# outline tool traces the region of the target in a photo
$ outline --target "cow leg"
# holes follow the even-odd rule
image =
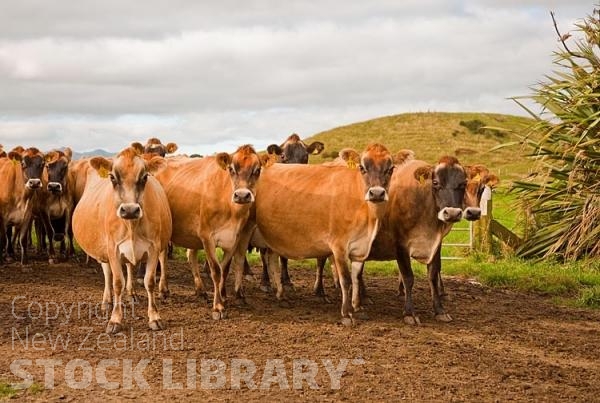
[[[68,210],[66,216],[65,222],[67,227],[65,233],[66,231],[67,237],[67,258],[74,256],[75,256],[74,242],[73,241],[74,237],[72,227],[72,214],[71,210]]]
[[[113,295],[114,295],[112,315],[106,328],[106,333],[112,334],[119,333],[123,328],[122,322],[123,320],[123,309],[122,296],[125,284],[122,267],[117,257],[115,256],[110,256],[109,261],[112,277]]]
[[[243,264],[243,274],[244,278],[248,281],[253,281],[254,279],[254,277],[252,273],[251,268],[247,259],[246,256],[245,256]]]
[[[224,303],[220,290],[220,282],[222,275],[222,271],[217,259],[215,249],[216,247],[212,239],[203,240],[203,242],[207,261],[209,265],[211,273],[211,277],[213,282],[213,289],[214,293],[213,300],[212,316],[214,320],[224,319],[226,315]]]
[[[193,249],[187,249],[186,253],[189,264],[190,263],[194,279],[195,291],[195,295],[200,298],[204,297],[208,303],[209,297],[204,287],[204,283],[200,272],[200,268],[197,257],[197,250]]]
[[[362,275],[364,267],[364,262],[353,261],[351,264],[352,288],[352,305],[355,317],[362,319],[367,319],[367,316],[362,305],[362,299],[364,284],[362,280]]]
[[[412,292],[414,281],[414,274],[411,266],[410,257],[407,252],[407,251],[402,248],[398,248],[396,253],[397,257],[397,262],[399,269],[399,275],[400,279],[399,283],[403,285],[404,291],[404,310],[403,314],[405,323],[412,325],[420,324],[420,320],[416,315],[414,311]]]
[[[342,325],[349,326],[353,325],[354,321],[352,317],[352,309],[351,300],[349,297],[351,281],[351,277],[346,260],[345,254],[343,253],[334,252],[334,261],[340,283],[340,287],[342,292],[342,305],[341,307]]]
[[[42,224],[48,238],[48,258],[49,264],[53,264],[58,262],[55,252],[54,245],[54,230],[50,218],[48,214],[41,214]],[[40,241],[38,238],[38,242]]]
[[[317,258],[317,264],[316,277],[313,289],[315,295],[320,298],[326,303],[331,303],[325,292],[324,288],[323,279],[324,268],[327,260],[327,258]]]
[[[170,294],[170,290],[168,288],[168,269],[167,264],[168,250],[164,250],[159,253],[158,258],[159,263],[161,268],[159,284],[159,295],[158,293],[160,299],[164,300],[168,298]]]
[[[6,250],[8,242],[7,231],[3,218],[0,215],[0,264],[4,263],[5,259]]]
[[[268,265],[267,250],[266,248],[261,248],[259,249],[263,270],[262,268],[262,273],[260,289],[264,292],[271,292],[272,290],[271,285]]]
[[[445,291],[444,285],[442,280],[441,271],[441,267],[440,270],[438,274],[438,280],[437,278],[438,284],[438,288],[440,297],[443,297],[447,295]]]
[[[21,252],[21,265],[26,265],[28,262],[27,250],[30,230],[31,230],[32,219],[31,215],[26,213],[26,218],[24,219],[19,231],[19,240]]]
[[[5,232],[6,240],[6,259],[7,263],[12,263],[15,259],[15,254],[14,249],[15,239],[14,237],[18,237],[19,230],[18,232],[15,228],[15,233],[13,237],[13,225],[8,225]]]
[[[267,262],[267,266],[269,273],[270,278],[275,282],[276,292],[276,298],[280,301],[285,299],[283,286],[281,282],[281,270],[279,265],[280,263],[279,255],[272,251],[271,249],[267,248],[266,251]]]
[[[284,257],[280,257],[281,269],[281,282],[283,286],[291,290],[293,290],[294,289],[293,284],[291,281],[288,270],[288,259]]]
[[[441,244],[437,250],[432,261],[428,266],[428,276],[433,303],[433,307],[436,321],[448,322],[452,321],[451,316],[444,311],[440,294],[438,279],[439,279],[441,268]]]
[[[126,264],[127,272],[126,287],[127,293],[131,300],[131,303],[133,304],[138,301],[137,300],[137,296],[135,292],[133,277],[134,277],[134,265],[128,263]]]
[[[111,286],[112,275],[110,265],[107,263],[101,263],[102,268],[104,277],[104,289],[102,301],[101,309],[103,313],[107,313],[112,309]]]
[[[161,330],[165,328],[165,326],[160,317],[155,301],[154,290],[156,283],[155,276],[159,258],[155,252],[149,254],[146,266],[146,272],[144,278],[144,285],[147,292],[148,302],[148,310],[149,328],[152,330]],[[167,251],[161,251],[162,259],[166,260]],[[166,266],[162,266],[161,275],[161,282],[163,273],[166,273]]]

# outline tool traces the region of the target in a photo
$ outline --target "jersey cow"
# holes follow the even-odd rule
[[[0,190],[0,229],[2,233],[0,240],[0,261],[3,260],[4,250],[12,254],[12,240],[7,238],[6,234],[9,227],[17,228],[21,254],[21,264],[28,263],[27,250],[30,230],[33,218],[37,216],[41,219],[47,233],[51,232],[50,218],[44,208],[45,193],[43,187],[44,155],[35,146],[25,149],[18,147],[9,152],[6,157],[0,158],[0,175],[3,185]],[[54,250],[50,244],[49,251],[50,256],[54,256]]]
[[[354,283],[358,270],[370,252],[371,244],[380,226],[388,197],[387,191],[394,168],[391,154],[382,144],[371,144],[360,156],[360,161],[350,162],[348,166],[304,165],[292,164],[275,164],[265,170],[257,188],[256,215],[256,225],[268,247],[268,268],[277,288],[277,299],[284,297],[279,271],[278,256],[285,256],[293,259],[318,258],[333,255],[342,289],[342,324],[349,325],[353,323],[353,307],[359,308],[358,287],[353,287],[352,305],[349,298],[350,282]],[[352,277],[348,269],[347,258],[352,262]],[[311,222],[307,225],[308,216]]]
[[[193,250],[204,248],[214,286],[213,319],[225,318],[225,282],[228,274],[229,264],[239,242],[239,233],[248,220],[250,209],[255,200],[255,189],[260,175],[263,162],[250,144],[239,147],[233,154],[220,153],[215,156],[176,162],[171,165],[158,177],[165,189],[173,217],[173,232],[172,241],[176,245]],[[205,293],[204,287],[196,259],[191,259],[197,294]],[[218,262],[216,252],[218,246],[225,252],[222,261]]]
[[[121,332],[123,319],[122,302],[122,293],[124,286],[122,265],[135,265],[141,261],[146,261],[148,269],[144,279],[144,284],[147,292],[149,325],[152,330],[158,330],[164,327],[155,303],[154,291],[155,281],[155,272],[159,259],[164,268],[166,261],[166,250],[172,231],[171,216],[167,199],[162,187],[151,174],[159,171],[166,166],[164,159],[157,156],[146,162],[140,155],[143,150],[130,147],[123,150],[111,160],[100,157],[93,157],[89,162],[91,167],[84,192],[73,213],[73,232],[78,243],[87,254],[101,263],[104,272],[105,284],[103,303],[110,306],[110,290],[109,286],[111,277],[114,296],[114,303],[111,317],[106,329],[107,334]]]

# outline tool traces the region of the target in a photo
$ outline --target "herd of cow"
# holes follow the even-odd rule
[[[434,165],[415,159],[412,151],[402,150],[394,155],[382,144],[370,144],[361,154],[351,149],[343,149],[336,160],[321,164],[307,164],[309,154],[319,154],[324,148],[321,142],[306,144],[294,133],[281,145],[272,144],[264,154],[258,154],[251,145],[240,146],[234,153],[220,153],[209,157],[165,156],[178,150],[174,142],[165,145],[154,137],[145,145],[135,142],[111,158],[96,157],[73,160],[70,148],[43,153],[36,148],[17,147],[7,153],[0,147],[0,263],[15,260],[14,245],[19,242],[21,264],[27,264],[27,251],[34,222],[40,245],[47,248],[50,264],[57,260],[54,243],[60,241],[60,252],[68,257],[74,255],[73,238],[86,254],[101,263],[105,280],[103,307],[113,307],[106,331],[113,334],[122,330],[123,314],[122,296],[125,290],[134,299],[134,268],[145,262],[144,286],[147,292],[149,325],[153,331],[164,328],[155,300],[156,270],[160,263],[159,299],[169,295],[167,253],[170,243],[188,249],[197,294],[207,296],[196,257],[196,250],[204,249],[214,288],[212,305],[213,319],[225,318],[226,281],[231,266],[235,274],[235,298],[244,298],[243,280],[249,246],[263,251],[263,283],[274,282],[278,299],[284,299],[284,284],[288,282],[287,259],[318,258],[315,294],[324,298],[323,268],[328,258],[342,294],[342,324],[350,325],[361,315],[366,289],[362,276],[365,260],[396,260],[400,271],[400,290],[405,295],[404,318],[408,324],[420,323],[413,309],[412,290],[414,279],[410,262],[412,258],[427,265],[435,318],[441,321],[451,320],[442,305],[443,287],[441,280],[441,240],[460,219],[475,220],[480,216],[479,199],[484,187],[496,185],[498,178],[482,165],[462,166],[456,158],[445,155]],[[216,248],[223,250],[222,259],[217,258]]]

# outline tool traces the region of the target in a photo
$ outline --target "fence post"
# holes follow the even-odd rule
[[[491,187],[486,186],[482,194],[480,203],[481,213],[481,217],[478,223],[478,230],[477,249],[486,254],[492,254],[492,244],[491,223],[493,219],[492,208],[493,208]]]

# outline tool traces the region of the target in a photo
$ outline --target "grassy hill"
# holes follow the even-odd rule
[[[493,172],[502,178],[505,185],[509,180],[527,175],[532,164],[523,156],[525,152],[518,145],[491,151],[495,146],[515,140],[512,136],[506,132],[495,129],[500,128],[518,132],[522,132],[532,122],[530,118],[499,114],[479,113],[449,113],[427,112],[425,113],[409,113],[383,117],[336,128],[313,135],[307,141],[322,141],[325,145],[325,150],[322,155],[311,157],[311,162],[320,163],[337,156],[337,152],[344,147],[353,147],[359,150],[364,149],[368,143],[379,142],[385,145],[393,152],[406,148],[414,150],[417,158],[434,163],[443,155],[455,155],[464,164],[483,163]]]

